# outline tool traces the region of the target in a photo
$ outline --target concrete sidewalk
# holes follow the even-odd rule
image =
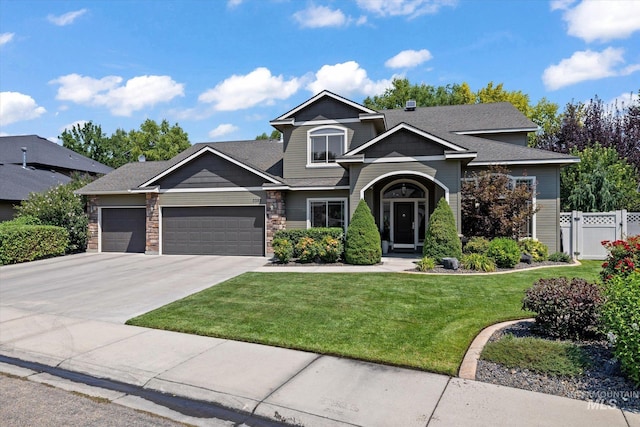
[[[297,425],[312,426],[488,426],[505,425],[528,426],[579,426],[596,425],[640,427],[640,415],[609,409],[594,409],[586,402],[417,371],[255,344],[148,329],[108,322],[32,312],[0,305],[0,355],[136,385],[142,388],[215,403],[235,410]],[[176,412],[123,393],[102,393],[104,397],[121,404],[198,425],[219,425],[210,420],[185,417]],[[61,383],[48,375],[0,364],[0,370],[42,382]]]

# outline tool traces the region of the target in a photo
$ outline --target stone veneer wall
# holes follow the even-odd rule
[[[88,227],[88,237],[87,252],[97,252],[99,247],[98,238],[99,240],[98,207],[98,196],[89,196],[87,204],[87,213],[89,218]]]
[[[267,253],[273,253],[272,246],[273,237],[276,231],[286,229],[286,217],[284,192],[273,190],[266,190],[266,202],[267,222],[266,226]]]
[[[159,254],[159,194],[155,193],[146,193],[146,241],[145,254]]]

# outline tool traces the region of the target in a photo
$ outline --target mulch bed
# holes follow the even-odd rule
[[[601,407],[615,407],[626,410],[640,413],[640,389],[624,377],[620,370],[619,363],[615,360],[607,341],[572,341],[583,349],[591,361],[591,365],[582,375],[574,377],[554,376],[536,373],[525,369],[509,368],[499,364],[482,360],[478,361],[476,376],[476,380],[499,385],[572,398],[601,404]],[[507,334],[512,334],[517,337],[523,337],[530,336],[544,338],[536,333],[533,322],[520,322],[495,332],[489,340],[491,342],[499,340]]]

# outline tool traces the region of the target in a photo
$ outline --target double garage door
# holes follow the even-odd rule
[[[261,206],[208,206],[204,207],[162,207],[161,241],[163,254],[218,255],[231,255],[264,256],[265,250],[265,209]],[[132,221],[123,221],[123,228],[127,223],[132,229],[128,230],[131,240],[128,245],[121,243],[117,246],[109,244],[105,245],[105,211],[111,211],[108,216],[125,218],[132,215],[129,211],[141,211],[143,220],[141,228],[143,239],[145,238],[145,209],[103,209],[103,222],[102,251],[109,251],[111,247],[120,252],[144,252],[145,241],[143,240],[141,251],[137,240],[139,223]],[[107,231],[106,242],[113,240]],[[121,231],[120,240],[124,240],[122,234],[127,232]]]

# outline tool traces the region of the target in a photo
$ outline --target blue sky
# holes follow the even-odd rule
[[[413,83],[440,85],[467,82],[474,91],[492,81],[510,90],[523,90],[535,104],[543,96],[563,107],[569,101],[587,101],[595,95],[607,102],[629,99],[629,93],[640,91],[640,1],[549,1],[407,0],[312,0],[55,1],[1,0],[0,9],[0,135],[36,134],[54,140],[65,128],[91,119],[109,135],[118,128],[134,130],[147,118],[177,123],[189,134],[191,142],[254,139],[259,134],[273,131],[268,122],[326,88],[360,103],[366,96],[382,93],[394,77],[406,77]]]

